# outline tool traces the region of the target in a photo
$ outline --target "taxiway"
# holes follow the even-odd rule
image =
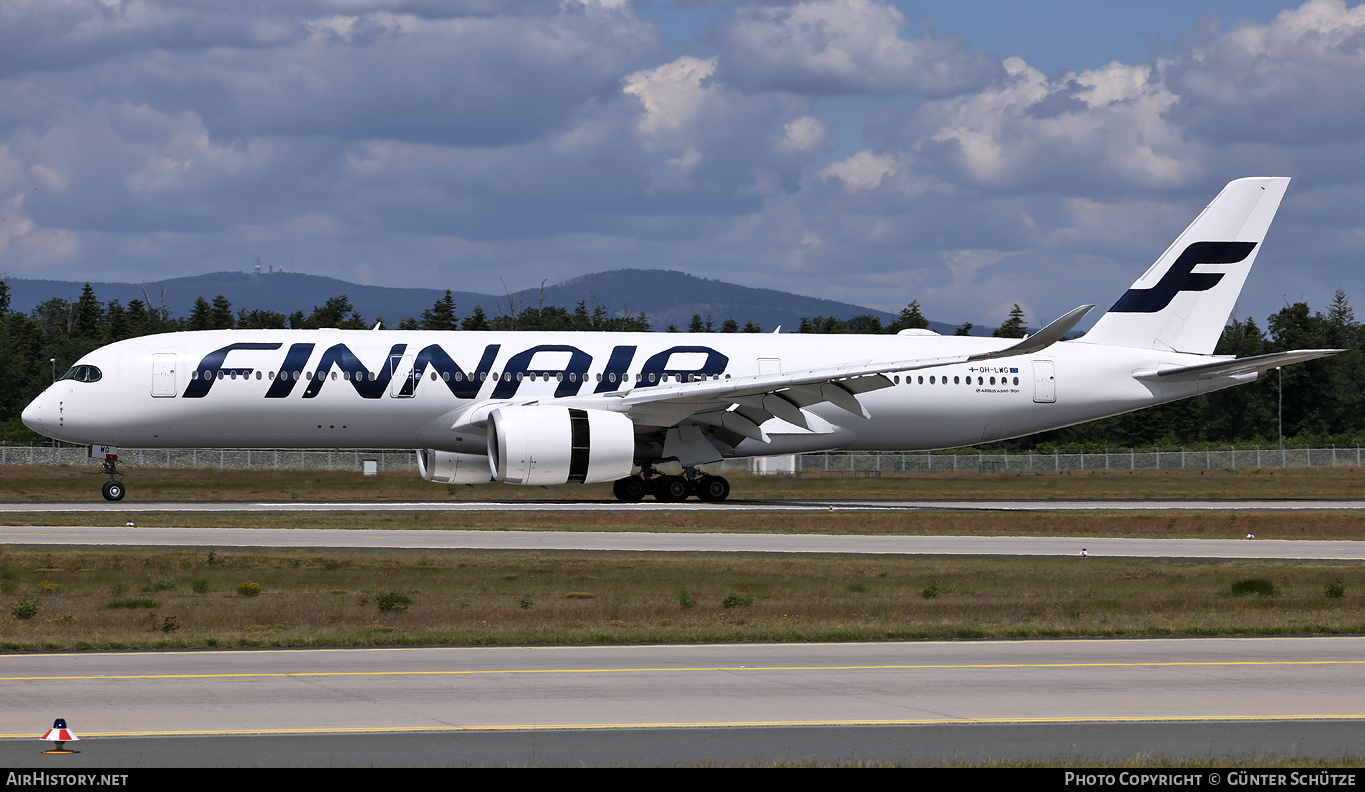
[[[760,737],[751,760],[778,761],[828,755],[819,748],[848,745],[833,733],[862,735],[861,760],[897,760],[913,729],[937,730],[942,760],[965,755],[989,758],[987,735],[1026,725],[1033,735],[1119,732],[1133,741],[1137,725],[1176,724],[1190,734],[1208,735],[1175,755],[1198,755],[1211,740],[1233,755],[1225,735],[1258,723],[1315,745],[1297,744],[1304,755],[1338,744],[1328,734],[1360,736],[1365,709],[1365,637],[1165,639],[646,646],[413,648],[40,654],[0,655],[0,723],[33,723],[33,733],[0,733],[0,764],[32,768],[42,761],[34,737],[58,714],[80,734],[83,759],[108,766],[123,765],[134,739],[214,737],[230,741],[260,735],[281,744],[305,736],[347,748],[329,763],[341,766],[387,764],[382,747],[426,735],[520,733],[589,734],[604,764],[661,763],[638,750],[661,731],[675,735],[672,762],[735,761],[733,747],[724,751],[698,729],[783,730],[783,750]],[[524,739],[504,740],[516,763],[533,762]],[[211,752],[212,741],[178,743],[179,749]],[[1076,748],[1068,742],[1040,755],[1071,755]],[[459,754],[427,759],[438,764],[467,763]],[[1144,750],[1143,742],[1118,746],[1126,757]]]
[[[1083,547],[1090,557],[1365,561],[1365,541],[1281,540],[1130,539],[1107,537],[911,536],[787,534],[428,530],[187,528],[115,525],[103,526],[0,526],[0,545],[57,545],[437,549],[578,551],[889,554],[1000,556],[1077,556]]]

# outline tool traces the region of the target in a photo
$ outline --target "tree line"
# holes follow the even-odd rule
[[[1325,313],[1312,310],[1305,302],[1288,304],[1265,321],[1264,329],[1252,318],[1236,318],[1224,329],[1216,353],[1242,357],[1303,348],[1346,348],[1342,355],[1287,368],[1257,382],[1105,420],[988,446],[1011,451],[1039,448],[1088,449],[1276,443],[1280,403],[1279,375],[1283,375],[1283,423],[1285,436],[1297,443],[1354,445],[1365,441],[1365,395],[1358,386],[1365,361],[1365,340],[1345,292],[1338,290]],[[344,295],[331,298],[307,313],[235,309],[225,297],[197,298],[186,317],[173,317],[167,307],[144,300],[100,302],[88,283],[75,301],[55,297],[26,312],[11,309],[9,285],[0,279],[0,424],[0,440],[19,443],[41,440],[20,423],[21,409],[80,357],[110,342],[163,332],[220,329],[368,329],[372,327]],[[653,326],[646,315],[612,311],[585,299],[571,309],[542,305],[509,309],[491,317],[479,306],[461,317],[449,290],[428,309],[395,325],[396,329],[649,332]],[[917,299],[884,325],[877,316],[801,317],[797,333],[892,333],[929,327]],[[695,314],[688,326],[688,332],[764,332],[756,323],[728,318],[717,325],[711,317]],[[1017,303],[993,335],[1017,338],[1027,333],[1026,317]],[[955,333],[969,335],[973,325],[964,323]]]

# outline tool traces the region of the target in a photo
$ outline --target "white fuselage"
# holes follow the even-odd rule
[[[423,448],[484,454],[487,439],[478,432],[451,432],[452,420],[464,409],[481,402],[559,404],[611,410],[622,393],[675,382],[793,372],[864,361],[924,360],[996,351],[1016,342],[1006,339],[904,335],[582,333],[291,330],[242,330],[171,333],[122,341],[94,351],[78,362],[99,369],[98,381],[60,380],[25,409],[24,422],[44,435],[68,442],[129,447],[352,448]],[[1191,382],[1155,384],[1133,378],[1133,373],[1208,361],[1205,356],[1073,342],[1060,342],[1037,354],[886,374],[894,384],[858,396],[869,417],[855,416],[827,402],[807,408],[818,420],[805,429],[775,418],[763,426],[770,442],[745,439],[728,457],[835,449],[904,450],[956,447],[1035,433],[1125,412],[1253,380],[1254,374]],[[653,424],[646,409],[633,416],[637,426]],[[656,425],[671,424],[664,408]]]

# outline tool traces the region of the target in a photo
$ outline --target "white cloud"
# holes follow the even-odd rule
[[[895,173],[897,169],[896,161],[892,156],[868,151],[861,151],[842,161],[830,164],[816,174],[818,179],[827,180],[832,178],[839,180],[846,191],[855,192],[872,189],[879,186],[885,177]]]
[[[1341,0],[1309,0],[1298,8],[1282,11],[1270,25],[1246,25],[1210,39],[1191,37],[1181,41],[1167,70],[1169,84],[1183,99],[1174,116],[1194,131],[1213,140],[1268,141],[1290,145],[1314,145],[1347,136],[1356,137],[1365,126],[1365,76],[1365,4],[1350,8]]]
[[[716,69],[716,58],[702,59],[686,56],[652,69],[637,72],[625,78],[623,92],[637,98],[643,106],[644,112],[636,124],[645,146],[670,145],[679,137],[690,137],[710,104],[714,104],[720,93],[719,85],[707,83]]]
[[[204,10],[185,4],[154,4],[154,21],[129,27],[116,25],[119,14],[92,15],[87,35],[64,34],[60,5],[47,15],[32,10],[33,41],[16,41],[6,54],[28,67],[27,78],[61,82],[52,88],[74,96],[117,96],[167,112],[192,110],[214,136],[322,135],[345,139],[398,139],[488,145],[522,142],[568,126],[584,103],[614,92],[622,73],[642,66],[655,44],[655,30],[626,11],[592,3],[533,8],[525,14],[410,13],[398,3],[317,3],[274,6],[262,17],[229,4]],[[18,30],[5,30],[0,19],[0,48]]]
[[[214,143],[196,115],[185,111],[174,118],[165,118],[167,137],[154,147],[144,152],[142,164],[124,178],[124,184],[130,194],[140,200],[147,200],[157,193],[175,192],[180,194],[203,191],[211,183],[233,178],[251,163],[245,146],[239,147]],[[129,112],[146,112],[145,108],[123,108]]]
[[[648,173],[646,194],[684,193],[735,206],[733,199],[754,199],[796,186],[802,161],[831,142],[828,130],[822,122],[804,113],[807,105],[799,99],[785,95],[747,96],[735,91],[716,78],[717,58],[682,57],[657,67],[632,73],[622,81],[622,92],[637,109],[633,126],[641,163]]]
[[[1202,149],[1186,140],[1182,130],[1168,119],[1169,112],[1178,99],[1148,67],[1113,63],[1099,69],[1049,79],[1017,58],[1006,60],[1007,78],[981,92],[925,104],[910,121],[911,133],[919,136],[923,165],[948,179],[978,186],[1016,190],[1054,186],[1059,179],[1083,179],[1151,189],[1186,186],[1203,176]]]
[[[809,154],[831,145],[832,140],[828,127],[818,119],[808,116],[803,116],[785,124],[783,136],[776,141],[778,146],[792,153]]]
[[[803,93],[911,94],[926,96],[945,96],[981,87],[998,73],[998,60],[975,52],[959,37],[902,39],[901,34],[908,24],[896,6],[876,0],[811,0],[784,7],[745,7],[738,10],[735,19],[724,29],[720,71],[726,82],[747,90],[777,89]]]

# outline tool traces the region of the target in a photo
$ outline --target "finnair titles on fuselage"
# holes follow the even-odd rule
[[[175,333],[120,341],[87,355],[23,412],[24,423],[48,437],[90,445],[110,476],[104,496],[121,499],[116,447],[417,448],[424,478],[451,483],[501,482],[536,485],[614,481],[617,498],[722,500],[730,484],[699,466],[727,458],[826,450],[916,450],[970,445],[1076,424],[1255,380],[1268,369],[1331,354],[1335,350],[1304,350],[1237,360],[1211,354],[1287,186],[1288,178],[1235,180],[1082,339],[1061,340],[1093,306],[1081,306],[1024,341],[941,336],[924,330],[889,336],[840,335],[241,330]]]

